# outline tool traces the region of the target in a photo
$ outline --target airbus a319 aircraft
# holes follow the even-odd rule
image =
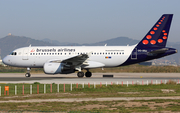
[[[84,73],[80,70],[84,69],[88,71],[85,74],[86,77],[91,77],[92,73],[88,70],[93,68],[114,67],[123,66],[138,63],[150,60],[159,58],[176,53],[177,53],[177,49],[165,47],[168,37],[173,14],[163,14],[160,18],[145,36],[139,43],[131,46],[32,46],[20,48],[15,50],[4,58],[3,61],[4,64],[17,67],[23,67],[27,68],[27,72],[25,75],[26,77],[30,77],[30,68],[43,68],[46,74],[66,74],[73,73],[78,70],[77,77],[84,77]]]

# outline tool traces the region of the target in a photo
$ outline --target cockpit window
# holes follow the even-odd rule
[[[15,52],[11,52],[10,55],[17,55],[17,53]]]

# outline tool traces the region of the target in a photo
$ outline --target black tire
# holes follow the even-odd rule
[[[32,75],[30,73],[26,73],[25,76],[26,77],[30,77]]]
[[[92,73],[88,71],[88,72],[85,73],[86,78],[87,77],[91,77],[92,75]]]
[[[84,77],[84,72],[79,72],[78,71],[77,76],[80,78]]]

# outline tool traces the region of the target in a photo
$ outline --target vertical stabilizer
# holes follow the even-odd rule
[[[174,14],[165,14],[160,17],[160,18],[150,30],[145,36],[138,44],[137,47],[140,48],[138,47],[143,48],[152,48],[150,47],[157,48],[162,48],[166,46],[166,44],[168,37],[171,23],[173,15]]]

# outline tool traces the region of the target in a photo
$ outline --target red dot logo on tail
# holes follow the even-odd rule
[[[151,39],[153,37],[151,35],[147,35],[146,37],[147,39]]]
[[[155,34],[155,32],[153,31],[151,31],[150,34]]]
[[[167,39],[167,36],[163,36],[163,39]]]
[[[162,39],[158,39],[158,43],[162,43],[164,41]]]
[[[150,42],[148,40],[144,40],[141,42],[145,45],[146,45]]]
[[[157,30],[156,26],[155,28],[152,29]]]
[[[152,45],[156,44],[156,41],[155,40],[151,40],[150,42]]]
[[[157,27],[161,26],[157,24],[156,27]]]

